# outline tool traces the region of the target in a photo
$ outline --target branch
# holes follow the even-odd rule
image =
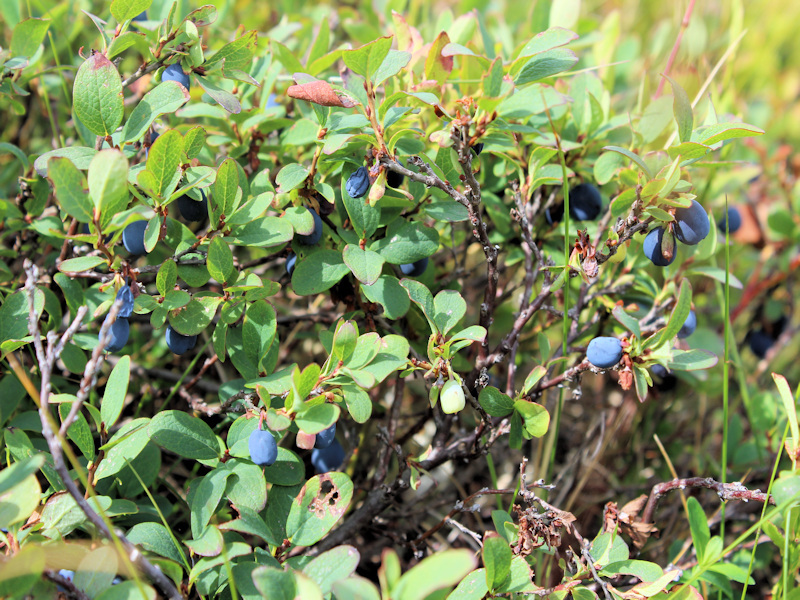
[[[696,478],[676,479],[656,484],[652,489],[641,519],[646,523],[652,523],[654,514],[659,498],[669,492],[677,489],[698,488],[703,488],[715,490],[721,501],[734,500],[768,502],[775,505],[774,498],[759,490],[750,490],[740,482],[726,483],[721,483],[711,478],[694,477]]]

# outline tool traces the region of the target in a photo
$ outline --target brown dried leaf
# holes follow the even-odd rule
[[[290,97],[310,102],[324,106],[350,108],[356,106],[356,103],[343,92],[336,91],[327,81],[317,80],[289,87],[287,92]],[[298,80],[297,73],[294,77],[296,82]]]

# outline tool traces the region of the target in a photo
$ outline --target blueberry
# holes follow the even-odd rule
[[[270,431],[260,429],[256,429],[251,434],[249,438],[248,444],[251,460],[256,464],[260,466],[270,466],[274,464],[277,458],[278,451],[276,440]]]
[[[147,225],[147,221],[139,220],[130,224],[124,229],[122,237],[123,244],[126,250],[133,256],[138,256],[147,254],[145,247],[145,232]]]
[[[189,222],[204,220],[208,214],[208,204],[207,197],[204,191],[200,190],[202,201],[197,201],[185,194],[178,198],[177,203],[178,208],[182,217]]]
[[[127,318],[132,315],[134,306],[134,295],[129,285],[123,285],[116,294],[115,300],[122,299],[122,305],[118,313],[118,317],[123,318]]]
[[[665,267],[672,263],[675,259],[674,238],[673,241],[673,251],[672,256],[668,259],[665,258],[662,251],[662,244],[664,240],[665,230],[663,227],[657,227],[648,233],[643,243],[643,250],[645,254],[656,266]]]
[[[312,451],[311,458],[311,462],[318,474],[325,473],[338,469],[343,463],[345,456],[345,452],[338,440],[334,438],[333,442],[327,448],[321,449],[316,448]]]
[[[404,175],[400,173],[393,171],[388,171],[387,176],[386,182],[389,187],[395,188],[399,188],[402,184],[404,180]]]
[[[132,21],[146,21],[147,19],[147,11],[145,10],[135,17],[133,17]]]
[[[161,76],[162,82],[167,81],[175,81],[183,85],[188,91],[191,87],[189,75],[185,74],[180,65],[180,63],[176,63],[166,67]]]
[[[597,337],[590,341],[587,350],[586,356],[590,363],[599,368],[608,368],[612,367],[618,363],[622,357],[623,353],[622,345],[620,340],[614,337]]]
[[[476,155],[480,155],[483,150],[484,146],[484,142],[480,142],[473,145],[472,148]]]
[[[322,236],[323,230],[323,226],[321,218],[318,213],[310,208],[307,208],[312,215],[314,223],[314,230],[309,234],[304,235],[300,234],[296,236],[299,243],[303,245],[313,245],[319,242]]]
[[[350,175],[345,185],[345,190],[351,198],[361,198],[366,194],[370,186],[369,173],[368,169],[366,167],[362,166]]]
[[[680,208],[675,211],[675,235],[680,242],[689,245],[696,245],[706,237],[710,230],[710,223],[706,212],[696,200],[692,200],[692,205],[687,208]]]
[[[684,339],[692,335],[696,329],[697,325],[697,320],[696,313],[692,310],[691,310],[686,320],[676,336],[680,339]]]
[[[563,217],[564,209],[563,202],[549,207],[545,211],[545,216],[548,224],[552,225],[556,223],[561,221]]]
[[[316,434],[316,438],[315,440],[314,447],[318,449],[323,449],[327,448],[332,444],[335,439],[336,427],[336,423],[333,423],[330,427]]]
[[[292,252],[287,258],[285,265],[286,273],[291,276],[296,264],[297,256]]]
[[[69,581],[72,581],[74,576],[74,572],[70,570],[65,569],[61,569],[58,573],[60,576]]]
[[[403,274],[409,277],[419,277],[424,273],[428,266],[429,258],[426,257],[413,263],[403,264],[400,265],[400,269]]]
[[[465,406],[465,396],[462,386],[456,381],[451,379],[444,384],[439,395],[439,401],[443,411],[448,414],[453,414],[462,410]]]
[[[584,183],[578,185],[574,188],[570,190],[570,216],[579,221],[594,220],[600,215],[602,207],[602,199],[599,190],[593,185]]]
[[[181,334],[172,328],[168,323],[166,331],[166,342],[168,347],[174,354],[181,355],[195,347],[197,336],[195,335],[188,336]]]
[[[104,349],[108,352],[118,352],[125,346],[129,338],[130,326],[127,318],[118,317],[110,327],[110,338],[108,343]]]
[[[677,384],[677,377],[670,371],[661,365],[656,363],[650,368],[650,372],[653,379],[653,383],[655,388],[662,392],[667,392],[673,390]]]
[[[776,340],[772,336],[762,329],[752,331],[748,334],[747,339],[748,344],[753,353],[759,358],[763,359],[774,344]]]
[[[265,108],[279,107],[280,105],[277,101],[274,93],[270,93],[266,102]]]
[[[741,214],[738,208],[734,206],[730,206],[727,211],[727,224],[729,233],[732,234],[736,233],[742,225],[742,219]],[[718,219],[717,224],[718,229],[724,234],[726,229],[726,218],[724,216]]]

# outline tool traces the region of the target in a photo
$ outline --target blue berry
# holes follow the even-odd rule
[[[389,187],[395,188],[399,188],[402,184],[404,180],[404,175],[400,173],[393,171],[388,171],[387,175],[386,182]]]
[[[476,155],[480,155],[484,148],[484,142],[480,142],[473,145],[472,148]]]
[[[133,256],[138,256],[147,254],[145,246],[145,232],[147,225],[147,221],[139,220],[130,224],[124,229],[122,237],[123,244],[126,250]]]
[[[167,81],[175,81],[183,85],[188,91],[191,86],[189,75],[184,72],[179,63],[175,63],[166,67],[161,76],[162,82]]]
[[[285,267],[287,274],[291,276],[296,264],[297,256],[293,253],[287,257]]]
[[[732,234],[736,233],[742,225],[742,219],[741,214],[737,207],[733,206],[730,206],[727,211],[727,224],[729,233]],[[717,225],[718,229],[724,234],[726,229],[726,219],[725,216],[718,218]]]
[[[409,277],[418,277],[422,275],[426,270],[428,265],[429,260],[427,257],[417,261],[413,263],[403,264],[400,265],[400,269],[403,274]]]
[[[168,323],[166,331],[166,342],[168,347],[174,354],[181,355],[196,346],[197,335],[188,336],[181,334],[172,328]]]
[[[758,358],[763,359],[774,344],[776,340],[772,336],[762,329],[752,331],[748,334],[747,339],[748,344],[751,350]]]
[[[345,185],[345,190],[351,198],[361,198],[366,194],[370,186],[369,173],[368,169],[366,167],[362,166],[350,175]]]
[[[662,392],[669,392],[677,386],[677,377],[670,371],[660,364],[657,363],[651,366],[650,371],[653,382],[655,388]]]
[[[318,449],[323,449],[327,448],[332,444],[335,439],[336,427],[336,422],[328,428],[316,434],[316,438],[315,440],[314,447]]]
[[[672,256],[668,259],[665,258],[662,251],[662,246],[664,235],[671,235],[662,227],[657,227],[648,233],[643,243],[643,250],[645,254],[656,266],[665,267],[669,265],[674,261],[675,257],[674,238],[673,241],[673,251]]]
[[[248,445],[251,459],[254,463],[260,466],[270,466],[274,464],[277,458],[278,453],[276,440],[270,431],[256,429],[251,434],[248,441]]]
[[[601,212],[602,206],[602,199],[599,191],[594,185],[588,184],[579,184],[570,191],[570,216],[578,221],[595,220]]]
[[[612,367],[618,363],[622,357],[623,353],[622,345],[620,340],[614,337],[597,337],[590,341],[587,350],[586,356],[590,363],[599,368],[608,368]]]
[[[338,440],[334,438],[333,442],[326,448],[320,449],[316,448],[312,451],[311,462],[318,474],[333,471],[341,467],[345,457],[345,452]]]
[[[110,338],[108,343],[104,349],[108,352],[118,352],[125,346],[129,338],[130,326],[127,318],[118,317],[110,327]]]
[[[137,21],[146,21],[147,19],[147,11],[145,10],[135,17],[133,17],[132,21],[136,22]]]
[[[270,93],[266,102],[265,108],[279,107],[280,105],[277,101],[274,93]]]
[[[306,235],[300,234],[296,236],[299,243],[303,245],[313,245],[318,243],[322,236],[323,230],[323,226],[321,218],[317,212],[309,208],[308,209],[312,215],[314,222],[314,228],[311,233]]]
[[[564,211],[563,208],[564,208],[562,203],[561,203],[548,207],[545,211],[545,216],[548,224],[552,225],[562,220]]]
[[[207,197],[204,191],[200,190],[202,201],[197,201],[185,194],[178,198],[177,203],[181,216],[188,221],[202,221],[208,216],[208,204]]]
[[[115,300],[122,299],[122,305],[118,313],[118,317],[127,318],[132,315],[134,307],[134,295],[129,285],[123,285],[116,294]]]
[[[697,320],[696,313],[692,310],[691,310],[686,320],[676,336],[680,339],[684,339],[692,335],[696,329],[697,325]]]
[[[692,200],[691,206],[687,208],[680,208],[675,211],[675,225],[674,229],[676,238],[683,243],[689,245],[696,245],[706,237],[710,230],[710,223],[706,212],[696,200]]]

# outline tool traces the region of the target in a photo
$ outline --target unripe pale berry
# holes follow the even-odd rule
[[[465,394],[460,384],[454,380],[448,380],[443,386],[439,395],[439,400],[443,411],[448,414],[453,414],[462,410],[465,406]]]

